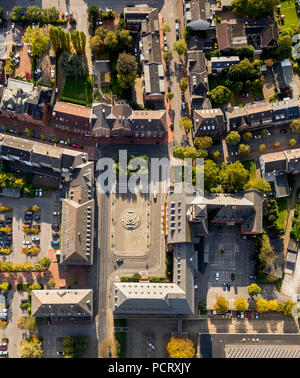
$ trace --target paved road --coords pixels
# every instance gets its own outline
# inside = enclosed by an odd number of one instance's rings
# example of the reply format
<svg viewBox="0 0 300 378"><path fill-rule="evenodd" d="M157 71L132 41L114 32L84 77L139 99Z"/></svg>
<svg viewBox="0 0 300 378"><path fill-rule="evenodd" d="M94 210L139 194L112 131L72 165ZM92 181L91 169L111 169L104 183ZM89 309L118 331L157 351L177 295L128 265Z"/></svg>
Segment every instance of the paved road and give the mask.
<svg viewBox="0 0 300 378"><path fill-rule="evenodd" d="M170 69L171 73L170 78L168 81L169 88L168 92L174 93L174 97L171 101L171 106L173 111L175 112L174 117L174 144L180 144L185 141L185 133L179 127L179 121L183 115L181 107L182 100L181 99L181 92L179 86L179 81L182 76L182 72L178 68L178 64L180 60L177 53L173 51L173 58L170 64ZM171 28L171 32L166 33L167 40L167 44L169 49L173 50L173 45L176 40L175 18L180 18L180 28L181 36L184 28L183 9L181 0L165 0L164 6L161 11L163 18L163 22L167 22Z"/></svg>
<svg viewBox="0 0 300 378"><path fill-rule="evenodd" d="M160 233L160 223L162 199L158 194L156 203L153 200L152 194L150 194L150 201L152 201L151 216L151 234L150 238L151 249L149 254L145 257L129 258L124 258L124 262L120 267L116 263L116 259L109 247L109 226L110 212L109 197L104 194L100 194L97 189L97 198L99 206L98 242L100 254L99 271L99 309L98 328L99 338L102 343L112 338L113 328L112 309L111 296L113 281L122 275L127 275L142 271L157 272L155 275L162 275L164 272L164 256L162 251L164 251L162 237ZM121 149L126 149L128 154L132 153L137 154L145 153L145 148L140 145L111 145L105 146L101 149L98 148L97 157L112 157ZM161 145L153 145L146 153L151 157L160 157L167 156L169 147ZM96 170L96 178L98 173Z"/></svg>

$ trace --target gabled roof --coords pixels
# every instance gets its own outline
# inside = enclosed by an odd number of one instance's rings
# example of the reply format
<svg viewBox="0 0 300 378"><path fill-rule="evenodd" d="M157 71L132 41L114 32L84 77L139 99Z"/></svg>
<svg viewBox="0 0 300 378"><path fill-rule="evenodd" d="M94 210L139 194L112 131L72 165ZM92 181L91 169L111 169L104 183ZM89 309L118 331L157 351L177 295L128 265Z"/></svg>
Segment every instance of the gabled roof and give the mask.
<svg viewBox="0 0 300 378"><path fill-rule="evenodd" d="M33 317L89 317L93 315L93 291L90 289L79 289L71 290L63 289L61 290L33 290L31 293L31 302L32 304L31 313Z"/></svg>
<svg viewBox="0 0 300 378"><path fill-rule="evenodd" d="M277 41L279 36L277 23L275 23L273 24L267 25L261 34L261 47L264 48L269 47L273 47L277 45Z"/></svg>

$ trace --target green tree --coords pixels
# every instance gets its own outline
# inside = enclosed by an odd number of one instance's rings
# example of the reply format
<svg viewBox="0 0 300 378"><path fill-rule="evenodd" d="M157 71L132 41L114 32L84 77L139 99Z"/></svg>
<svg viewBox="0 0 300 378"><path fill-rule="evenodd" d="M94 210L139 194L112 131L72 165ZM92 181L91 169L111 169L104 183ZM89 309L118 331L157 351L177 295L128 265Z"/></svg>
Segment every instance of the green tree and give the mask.
<svg viewBox="0 0 300 378"><path fill-rule="evenodd" d="M119 83L122 88L128 88L134 86L136 77L137 77L136 71L138 66L135 57L130 54L125 53L121 53L118 58L116 67L118 72L117 76Z"/></svg>
<svg viewBox="0 0 300 378"><path fill-rule="evenodd" d="M279 141L275 141L273 144L273 148L279 148L280 146L280 142Z"/></svg>
<svg viewBox="0 0 300 378"><path fill-rule="evenodd" d="M184 156L186 158L190 158L195 159L199 157L200 157L199 154L199 150L198 150L193 146L187 146L185 147Z"/></svg>
<svg viewBox="0 0 300 378"><path fill-rule="evenodd" d="M296 139L292 138L289 140L289 145L293 147L293 145L294 147L297 143Z"/></svg>
<svg viewBox="0 0 300 378"><path fill-rule="evenodd" d="M60 27L54 27L52 24L49 31L49 36L51 44L52 49L56 52L57 55L59 55L63 52L72 50L71 49L71 37L69 32L64 30Z"/></svg>
<svg viewBox="0 0 300 378"><path fill-rule="evenodd" d="M164 35L168 32L172 31L171 30L171 28L168 23L164 22L162 25L162 28L161 29Z"/></svg>
<svg viewBox="0 0 300 378"><path fill-rule="evenodd" d="M254 178L256 179L252 179L249 183L249 189L255 189L260 191L265 194L269 194L271 191L271 187L269 182L268 182L263 178Z"/></svg>
<svg viewBox="0 0 300 378"><path fill-rule="evenodd" d="M19 318L17 322L17 327L20 329L25 329L26 323L26 317L23 316Z"/></svg>
<svg viewBox="0 0 300 378"><path fill-rule="evenodd" d="M41 22L43 13L43 10L37 6L33 5L32 6L28 6L26 12L26 18L28 23L37 23Z"/></svg>
<svg viewBox="0 0 300 378"><path fill-rule="evenodd" d="M214 309L218 312L220 313L224 313L228 311L229 306L229 302L223 297L222 296L218 296L214 305Z"/></svg>
<svg viewBox="0 0 300 378"><path fill-rule="evenodd" d="M52 276L47 283L47 286L50 288L55 288L56 284L55 280Z"/></svg>
<svg viewBox="0 0 300 378"><path fill-rule="evenodd" d="M95 6L90 6L88 9L88 20L93 26L94 28L96 25L96 23L100 17L100 13L99 9Z"/></svg>
<svg viewBox="0 0 300 378"><path fill-rule="evenodd" d="M278 59L282 60L291 57L292 47L292 40L290 35L283 35L285 36L280 36L277 41L277 47L275 51L275 55Z"/></svg>
<svg viewBox="0 0 300 378"><path fill-rule="evenodd" d="M261 313L263 312L267 312L269 310L269 306L268 301L262 298L261 298L257 300L255 304L256 310L256 311Z"/></svg>
<svg viewBox="0 0 300 378"><path fill-rule="evenodd" d="M51 262L49 258L45 257L41 259L40 263L46 268L47 268L49 267Z"/></svg>
<svg viewBox="0 0 300 378"><path fill-rule="evenodd" d="M167 50L163 55L164 60L171 60L173 57L173 51L171 50Z"/></svg>
<svg viewBox="0 0 300 378"><path fill-rule="evenodd" d="M84 71L84 67L82 58L78 55L72 53L68 51L65 51L61 56L60 62L66 76L80 76Z"/></svg>
<svg viewBox="0 0 300 378"><path fill-rule="evenodd" d="M242 135L243 140L248 141L252 138L252 133L250 132L244 132Z"/></svg>
<svg viewBox="0 0 300 378"><path fill-rule="evenodd" d="M218 184L218 180L219 168L214 161L207 159L209 160L205 160L204 165L204 187L206 192L210 192L212 188L215 188Z"/></svg>
<svg viewBox="0 0 300 378"><path fill-rule="evenodd" d="M108 50L113 51L115 50L118 44L118 40L116 34L112 31L108 31L108 32L104 40L104 45Z"/></svg>
<svg viewBox="0 0 300 378"><path fill-rule="evenodd" d="M210 156L213 161L218 162L220 159L220 154L219 150L212 150L214 151L210 151Z"/></svg>
<svg viewBox="0 0 300 378"><path fill-rule="evenodd" d="M203 136L201 137L196 137L194 140L194 144L197 148L206 149L207 149L212 146L213 142L212 138L208 136Z"/></svg>
<svg viewBox="0 0 300 378"><path fill-rule="evenodd" d="M185 149L183 146L176 146L175 148L174 146L173 153L173 157L177 158L184 159L184 155Z"/></svg>
<svg viewBox="0 0 300 378"><path fill-rule="evenodd" d="M180 128L187 132L190 131L190 130L193 126L192 120L188 117L185 117L181 118L181 119L179 123Z"/></svg>
<svg viewBox="0 0 300 378"><path fill-rule="evenodd" d="M167 350L168 356L171 358L193 358L195 354L195 348L193 343L191 339L180 337L172 337L169 341L166 348Z"/></svg>
<svg viewBox="0 0 300 378"><path fill-rule="evenodd" d="M119 51L130 50L132 46L132 36L130 35L130 31L124 29L120 31L118 35L118 49Z"/></svg>
<svg viewBox="0 0 300 378"><path fill-rule="evenodd" d="M222 85L219 85L211 91L207 93L216 104L221 104L228 101L229 97L230 97L231 91L226 87Z"/></svg>
<svg viewBox="0 0 300 378"><path fill-rule="evenodd" d="M259 254L258 256L259 260L263 266L267 266L273 263L276 258L276 256L273 248L270 243L269 236L265 233L264 232L258 240L259 248Z"/></svg>
<svg viewBox="0 0 300 378"><path fill-rule="evenodd" d="M260 134L262 138L267 137L269 132L268 131L267 129L264 129L260 131Z"/></svg>
<svg viewBox="0 0 300 378"><path fill-rule="evenodd" d="M24 13L23 10L22 6L17 6L13 7L10 13L10 20L15 23L20 23L25 21L26 17L23 13Z"/></svg>
<svg viewBox="0 0 300 378"><path fill-rule="evenodd" d="M293 300L288 300L284 302L282 306L282 310L284 315L288 317L292 317L292 313L294 306L298 303L291 301Z"/></svg>
<svg viewBox="0 0 300 378"><path fill-rule="evenodd" d="M44 52L49 49L49 43L50 39L48 33L47 33L42 29L37 26L33 29L31 27L27 27L27 28L23 37L22 38L23 41L28 43L31 44L31 49L34 56L39 56L43 55Z"/></svg>
<svg viewBox="0 0 300 378"><path fill-rule="evenodd" d="M253 297L259 295L261 292L261 288L256 284L254 283L249 286L248 287L248 292L251 297Z"/></svg>
<svg viewBox="0 0 300 378"><path fill-rule="evenodd" d="M186 91L186 90L188 87L188 80L184 77L182 78L181 79L179 83L179 86L181 91Z"/></svg>
<svg viewBox="0 0 300 378"><path fill-rule="evenodd" d="M232 4L233 8L234 11L238 13L246 16L252 18L256 18L273 17L278 0L233 0Z"/></svg>
<svg viewBox="0 0 300 378"><path fill-rule="evenodd" d="M167 95L168 100L172 100L174 97L174 93L168 92Z"/></svg>
<svg viewBox="0 0 300 378"><path fill-rule="evenodd" d="M241 139L240 134L236 131L231 131L226 137L225 139L227 144L233 145L237 145L240 141Z"/></svg>
<svg viewBox="0 0 300 378"><path fill-rule="evenodd" d="M187 46L185 40L181 39L177 40L179 41L174 42L173 47L173 49L177 52L179 56L183 55L187 50Z"/></svg>
<svg viewBox="0 0 300 378"><path fill-rule="evenodd" d="M248 146L250 145L240 144L238 148L238 151L239 155L243 155L244 156L249 154L250 152L250 146Z"/></svg>
<svg viewBox="0 0 300 378"><path fill-rule="evenodd" d="M296 133L300 133L300 120L298 119L294 120L293 120L290 125L290 128L292 132Z"/></svg>
<svg viewBox="0 0 300 378"><path fill-rule="evenodd" d="M234 162L236 163L230 164L223 163L220 170L219 176L221 185L226 192L234 193L243 190L246 184L248 183L250 175L248 170L238 161Z"/></svg>
<svg viewBox="0 0 300 378"><path fill-rule="evenodd" d="M86 42L86 37L84 32L82 31L75 30L71 35L71 39L73 47L78 55L83 55L85 54Z"/></svg>
<svg viewBox="0 0 300 378"><path fill-rule="evenodd" d="M244 88L246 83L246 81L250 79L249 86L250 89L251 84L255 79L259 79L261 77L260 66L260 61L255 60L254 62L250 62L249 59L245 58L237 64L230 67L228 71L228 76L227 74L228 79L233 81L236 82L240 82L244 83Z"/></svg>
<svg viewBox="0 0 300 378"><path fill-rule="evenodd" d="M236 312L237 311L241 311L241 312L245 311L248 307L248 304L246 300L244 299L246 298L239 297L241 298L237 298L234 303L235 307Z"/></svg>

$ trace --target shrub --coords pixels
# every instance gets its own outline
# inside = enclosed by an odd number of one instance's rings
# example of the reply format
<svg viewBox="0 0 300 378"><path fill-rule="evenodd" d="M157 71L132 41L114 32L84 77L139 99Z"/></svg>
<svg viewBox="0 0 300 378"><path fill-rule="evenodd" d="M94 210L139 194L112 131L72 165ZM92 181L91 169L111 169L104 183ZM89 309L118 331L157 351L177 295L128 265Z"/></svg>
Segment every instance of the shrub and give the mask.
<svg viewBox="0 0 300 378"><path fill-rule="evenodd" d="M11 248L0 248L0 253L5 254L7 255L11 253L12 249L11 251Z"/></svg>
<svg viewBox="0 0 300 378"><path fill-rule="evenodd" d="M279 148L280 146L280 142L276 141L273 143L273 147L275 148Z"/></svg>
<svg viewBox="0 0 300 378"><path fill-rule="evenodd" d="M49 258L45 257L43 258L42 258L40 262L44 267L48 268L50 266L50 262L51 263Z"/></svg>
<svg viewBox="0 0 300 378"><path fill-rule="evenodd" d="M10 207L4 206L0 206L0 212L12 211L12 208Z"/></svg>

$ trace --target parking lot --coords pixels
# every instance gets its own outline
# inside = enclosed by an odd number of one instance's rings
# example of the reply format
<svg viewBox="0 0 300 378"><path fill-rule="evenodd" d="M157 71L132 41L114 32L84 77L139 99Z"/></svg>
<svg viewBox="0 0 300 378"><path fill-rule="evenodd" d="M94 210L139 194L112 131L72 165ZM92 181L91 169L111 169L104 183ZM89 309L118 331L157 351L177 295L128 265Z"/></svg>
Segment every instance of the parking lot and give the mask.
<svg viewBox="0 0 300 378"><path fill-rule="evenodd" d="M128 331L126 335L126 344L127 358L158 358L167 357L166 350L166 346L171 336L172 332L177 332L177 319L161 319L156 318L151 320L145 319L127 319ZM148 345L149 343L153 346L152 347Z"/></svg>
<svg viewBox="0 0 300 378"><path fill-rule="evenodd" d="M212 308L218 295L224 296L229 302L229 307L233 308L235 299L241 296L248 297L247 286L255 281L248 277L255 274L255 259L253 251L255 251L255 239L245 239L240 235L240 226L230 226L222 225L219 229L217 225L211 225L205 248L208 253L208 262L204 263L204 256L200 254L199 269L199 278L198 289L196 293L197 298L206 301L208 308Z"/></svg>
<svg viewBox="0 0 300 378"><path fill-rule="evenodd" d="M47 192L49 193L44 193L42 197L32 198L14 198L2 197L0 200L2 206L8 206L12 208L12 212L1 214L1 218L5 218L5 216L12 216L12 245L11 243L12 252L8 255L1 254L1 261L11 261L16 264L17 263L22 264L28 261L36 263L48 254L48 249L51 248L52 232L51 227L53 223L58 224L60 223L60 216L54 216L53 211L59 211L61 204L59 200L57 192ZM25 234L23 227L24 223L28 222L32 221L32 226L36 225L40 225L40 233L34 234ZM35 256L23 254L21 249L26 246L29 247L36 246L40 246L40 252ZM25 208L30 208L36 204L40 209L40 211L31 215L31 219L25 220ZM32 238L38 238L39 240L33 242ZM37 217L41 218L36 220L33 218L37 216ZM2 237L6 240L6 235Z"/></svg>

